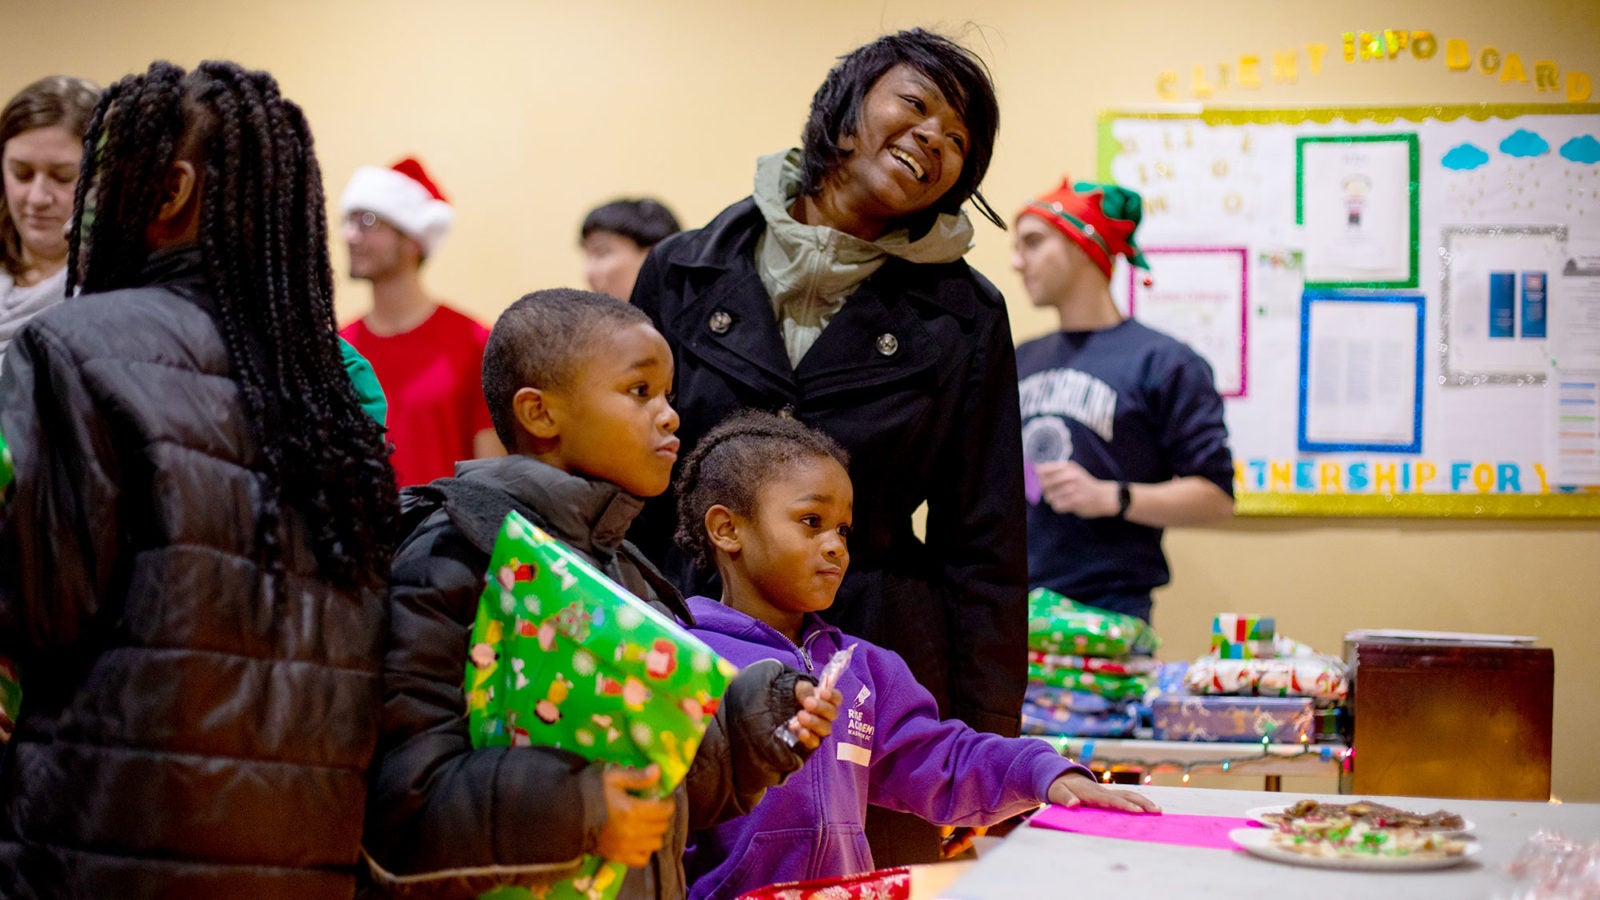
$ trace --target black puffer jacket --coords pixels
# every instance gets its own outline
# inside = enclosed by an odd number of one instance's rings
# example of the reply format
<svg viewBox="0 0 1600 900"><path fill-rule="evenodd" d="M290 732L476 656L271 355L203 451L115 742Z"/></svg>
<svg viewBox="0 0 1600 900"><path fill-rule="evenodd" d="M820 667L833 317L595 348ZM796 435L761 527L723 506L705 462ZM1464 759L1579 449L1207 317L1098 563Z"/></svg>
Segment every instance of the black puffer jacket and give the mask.
<svg viewBox="0 0 1600 900"><path fill-rule="evenodd" d="M677 592L622 538L642 502L609 483L579 478L522 455L460 463L458 476L404 492L404 518L418 524L397 553L392 573L392 634L385 667L383 731L368 813L366 844L378 889L393 896L469 899L497 886L547 882L571 874L584 854L591 852L606 816L600 766L567 751L544 747L472 748L463 689L470 635L495 539L507 513L514 509L587 558L612 579L667 614L693 622ZM795 713L795 672L772 660L745 667L731 685L676 796L676 813L664 847L644 868L629 870L620 898L681 898L687 894L682 858L688 833L749 811L764 793L802 765L803 756L773 738L773 730Z"/></svg>
<svg viewBox="0 0 1600 900"><path fill-rule="evenodd" d="M19 663L25 693L21 714L0 775L0 897L349 898L354 890L367 767L377 738L381 651L386 611L382 587L354 594L336 590L320 578L300 519L284 511L284 578L275 579L253 563L262 475L195 250L153 256L144 287L73 299L34 319L12 344L0 383L0 427L15 455L18 480L0 540L0 648Z"/></svg>

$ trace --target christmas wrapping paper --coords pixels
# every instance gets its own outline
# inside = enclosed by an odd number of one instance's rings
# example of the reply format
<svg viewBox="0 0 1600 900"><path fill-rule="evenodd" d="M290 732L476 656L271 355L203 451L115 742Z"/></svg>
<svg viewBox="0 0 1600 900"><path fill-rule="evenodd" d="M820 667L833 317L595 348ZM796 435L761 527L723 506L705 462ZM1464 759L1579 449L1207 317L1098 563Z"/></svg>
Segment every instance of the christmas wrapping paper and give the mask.
<svg viewBox="0 0 1600 900"><path fill-rule="evenodd" d="M610 580L579 555L513 512L505 520L493 551L471 638L464 683L473 746L553 746L590 758L632 767L661 766L660 796L668 796L685 776L716 706L737 670L676 623ZM619 890L626 867L590 856L573 878L538 889L542 900L610 900ZM535 896L523 888L506 888L484 896L502 900Z"/></svg>
<svg viewBox="0 0 1600 900"><path fill-rule="evenodd" d="M1214 616L1211 640L1212 654L1225 659L1243 659L1270 658L1274 656L1275 619L1254 614L1221 613Z"/></svg>
<svg viewBox="0 0 1600 900"><path fill-rule="evenodd" d="M10 660L0 654L0 743L9 742L19 712L22 693L18 674Z"/></svg>
<svg viewBox="0 0 1600 900"><path fill-rule="evenodd" d="M1142 698L1148 691L1153 681L1148 675L1122 675L1071 668L1064 668L1029 662L1028 679L1032 683L1058 688L1079 690L1114 700Z"/></svg>
<svg viewBox="0 0 1600 900"><path fill-rule="evenodd" d="M1275 743L1298 743L1311 740L1314 734L1313 699L1294 697L1260 697L1160 695L1153 702L1153 735L1156 740L1218 741L1229 742L1241 741L1260 742L1264 738Z"/></svg>
<svg viewBox="0 0 1600 900"><path fill-rule="evenodd" d="M1118 659L1102 657L1051 654L1029 651L1028 658L1030 663L1050 667L1117 675L1153 675L1160 671L1162 663L1150 657L1131 657Z"/></svg>
<svg viewBox="0 0 1600 900"><path fill-rule="evenodd" d="M1131 737L1139 725L1139 716L1132 703L1114 703L1101 696L1082 692L1058 689L1031 683L1027 688L1022 711L1022 733L1033 735L1103 737Z"/></svg>
<svg viewBox="0 0 1600 900"><path fill-rule="evenodd" d="M910 900L912 878L910 869L904 866L839 877L781 883L745 893L737 900Z"/></svg>
<svg viewBox="0 0 1600 900"><path fill-rule="evenodd" d="M14 471L12 455L2 433L0 435L0 504L4 501L5 495L14 477Z"/></svg>
<svg viewBox="0 0 1600 900"><path fill-rule="evenodd" d="M1189 668L1185 677L1185 686L1190 694L1232 694L1280 697L1311 697L1321 700L1343 700L1348 694L1348 669L1342 661L1329 656L1308 656L1278 659L1224 659L1208 656L1197 659Z"/></svg>
<svg viewBox="0 0 1600 900"><path fill-rule="evenodd" d="M1046 654L1109 657L1151 653L1160 644L1146 622L1135 617L1099 609L1076 602L1046 588L1035 588L1029 594L1029 650Z"/></svg>

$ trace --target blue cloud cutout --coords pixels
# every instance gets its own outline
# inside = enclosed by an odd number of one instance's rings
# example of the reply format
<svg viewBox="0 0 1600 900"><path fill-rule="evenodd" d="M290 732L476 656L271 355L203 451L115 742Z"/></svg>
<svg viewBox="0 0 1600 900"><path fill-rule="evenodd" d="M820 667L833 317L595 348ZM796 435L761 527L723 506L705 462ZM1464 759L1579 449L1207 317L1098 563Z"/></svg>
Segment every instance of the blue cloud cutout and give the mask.
<svg viewBox="0 0 1600 900"><path fill-rule="evenodd" d="M1499 144L1499 149L1505 154L1516 157L1533 157L1542 155L1548 152L1550 147L1547 141L1538 135L1525 129L1519 129Z"/></svg>
<svg viewBox="0 0 1600 900"><path fill-rule="evenodd" d="M1583 135L1565 142L1561 147L1559 152L1562 157L1571 161L1584 164L1594 164L1600 161L1600 141L1591 135Z"/></svg>
<svg viewBox="0 0 1600 900"><path fill-rule="evenodd" d="M1458 171L1466 171L1474 169L1486 164L1490 158L1487 152L1471 143L1463 143L1449 150L1442 158L1442 165L1446 168Z"/></svg>

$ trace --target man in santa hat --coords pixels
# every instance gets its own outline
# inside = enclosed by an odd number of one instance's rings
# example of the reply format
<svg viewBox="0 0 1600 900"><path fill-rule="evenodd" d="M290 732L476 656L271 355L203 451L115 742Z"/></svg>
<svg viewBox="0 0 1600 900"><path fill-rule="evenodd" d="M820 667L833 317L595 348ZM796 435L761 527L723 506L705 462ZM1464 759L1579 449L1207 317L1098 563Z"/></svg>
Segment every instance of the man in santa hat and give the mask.
<svg viewBox="0 0 1600 900"><path fill-rule="evenodd" d="M501 453L481 390L482 354L489 332L485 326L428 295L419 272L448 232L454 218L450 203L419 161L408 157L387 168L363 166L354 173L340 200L351 277L372 282L373 309L339 332L370 362L387 397L389 437L395 448L392 461L401 488L452 475L456 461Z"/></svg>
<svg viewBox="0 0 1600 900"><path fill-rule="evenodd" d="M1209 364L1184 343L1122 316L1109 288L1115 258L1120 255L1136 268L1149 269L1133 238L1143 213L1139 194L1116 185L1067 181L1024 206L1016 218L1013 261L1034 306L1056 309L1061 330L1017 347L1024 452L1030 585L1048 588L1083 603L1150 620L1153 589L1169 582L1170 574L1161 544L1164 527L1206 524L1229 519L1233 511L1233 467L1221 402Z"/></svg>

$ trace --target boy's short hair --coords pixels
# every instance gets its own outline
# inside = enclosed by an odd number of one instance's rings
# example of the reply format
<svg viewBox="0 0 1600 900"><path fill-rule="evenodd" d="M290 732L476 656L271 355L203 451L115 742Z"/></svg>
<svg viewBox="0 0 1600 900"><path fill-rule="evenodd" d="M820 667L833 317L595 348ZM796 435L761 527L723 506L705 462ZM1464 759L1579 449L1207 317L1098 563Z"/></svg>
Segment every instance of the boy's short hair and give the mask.
<svg viewBox="0 0 1600 900"><path fill-rule="evenodd" d="M581 227L580 239L586 239L594 232L611 232L628 238L642 249L648 249L667 237L681 230L680 222L667 207L652 198L614 200L595 208L588 213Z"/></svg>
<svg viewBox="0 0 1600 900"><path fill-rule="evenodd" d="M632 324L653 324L643 310L608 295L573 289L546 289L524 295L507 308L495 322L484 351L482 369L482 388L497 437L508 450L515 451L517 428L512 408L513 397L523 386L544 390L567 388L598 334Z"/></svg>

